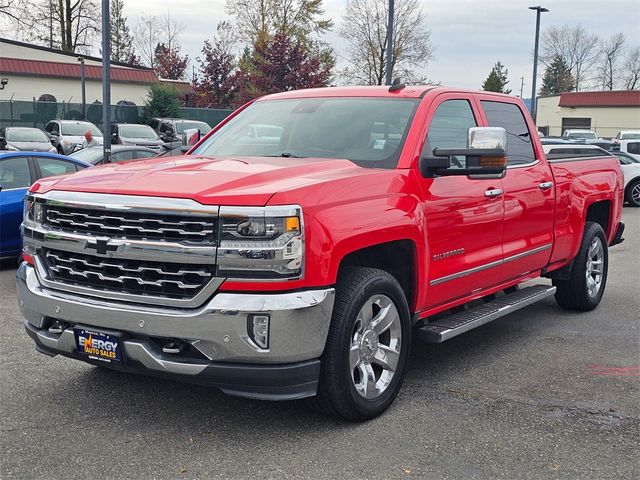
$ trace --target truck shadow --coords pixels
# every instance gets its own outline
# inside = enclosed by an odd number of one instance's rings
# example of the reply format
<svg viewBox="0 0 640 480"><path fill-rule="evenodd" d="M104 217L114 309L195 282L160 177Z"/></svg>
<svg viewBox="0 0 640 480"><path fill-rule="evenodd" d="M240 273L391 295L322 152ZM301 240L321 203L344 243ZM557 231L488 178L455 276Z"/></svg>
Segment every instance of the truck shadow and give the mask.
<svg viewBox="0 0 640 480"><path fill-rule="evenodd" d="M77 375L69 373L61 376L56 388L45 394L44 403L56 404L61 417L118 418L117 426L119 435L132 436L141 429L151 435L162 434L184 437L186 442L198 438L235 443L240 447L247 436L260 432L261 442L276 441L283 435L288 437L333 434L343 429L364 428L368 425L384 424L409 409L413 395L430 395L421 387L458 379L467 374L466 367L502 356L504 350L513 348L512 343L526 342L537 333L523 326L516 316L494 322L441 345L428 345L414 340L405 385L421 385L419 389L405 388L387 414L368 423L357 425L317 415L308 409L303 401L277 402L258 401L227 396L213 388L187 384L82 365ZM543 302L526 316L544 317L546 311L557 308L551 303ZM83 397L81 402L68 402L70 390ZM109 428L116 428L114 424L108 422Z"/></svg>

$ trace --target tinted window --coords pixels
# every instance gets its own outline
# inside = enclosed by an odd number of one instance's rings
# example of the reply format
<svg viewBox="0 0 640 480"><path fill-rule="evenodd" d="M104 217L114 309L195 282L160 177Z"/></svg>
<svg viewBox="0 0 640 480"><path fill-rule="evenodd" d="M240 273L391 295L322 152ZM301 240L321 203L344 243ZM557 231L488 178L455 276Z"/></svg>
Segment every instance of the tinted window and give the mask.
<svg viewBox="0 0 640 480"><path fill-rule="evenodd" d="M477 126L470 103L466 100L447 100L438 107L432 119L428 130L424 148L422 153L426 156L432 156L434 148L458 148L463 149L467 148L469 128ZM452 162L452 168L464 168L465 164L465 157L456 157L457 162Z"/></svg>
<svg viewBox="0 0 640 480"><path fill-rule="evenodd" d="M142 151L136 151L135 154L135 158L140 159L156 157L158 155L156 152Z"/></svg>
<svg viewBox="0 0 640 480"><path fill-rule="evenodd" d="M629 142L627 146L627 149L628 153L633 154L640 154L640 142Z"/></svg>
<svg viewBox="0 0 640 480"><path fill-rule="evenodd" d="M115 162L132 160L133 158L133 151L129 150L124 151L112 152L112 161Z"/></svg>
<svg viewBox="0 0 640 480"><path fill-rule="evenodd" d="M65 174L72 173L77 171L75 164L71 162L58 159L48 158L36 158L39 165L41 174L41 178Z"/></svg>
<svg viewBox="0 0 640 480"><path fill-rule="evenodd" d="M513 165L524 164L532 162L536 160L530 133L527 126L524 115L518 106L514 104L490 101L481 101L481 102L490 127L501 127L505 129L507 133L507 150L508 164Z"/></svg>
<svg viewBox="0 0 640 480"><path fill-rule="evenodd" d="M562 147L558 147L550 150L546 157L550 160L553 160L571 158L588 157L590 158L604 156L610 156L610 153L598 148L582 148Z"/></svg>
<svg viewBox="0 0 640 480"><path fill-rule="evenodd" d="M27 157L13 157L0 161L0 185L2 186L2 190L21 188L25 188L31 185L31 179Z"/></svg>

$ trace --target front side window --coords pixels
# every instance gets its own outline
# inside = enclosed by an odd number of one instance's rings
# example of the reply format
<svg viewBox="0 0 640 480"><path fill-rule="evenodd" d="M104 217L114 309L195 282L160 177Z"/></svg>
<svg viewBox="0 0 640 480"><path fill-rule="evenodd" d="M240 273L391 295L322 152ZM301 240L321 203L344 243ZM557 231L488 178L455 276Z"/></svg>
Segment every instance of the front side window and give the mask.
<svg viewBox="0 0 640 480"><path fill-rule="evenodd" d="M628 153L633 154L640 154L640 142L629 142L627 146L627 149Z"/></svg>
<svg viewBox="0 0 640 480"><path fill-rule="evenodd" d="M519 165L534 162L536 158L533 147L532 138L525 120L523 113L516 104L482 100L481 103L488 121L490 127L501 127L505 129L507 133L507 151L508 165Z"/></svg>
<svg viewBox="0 0 640 480"><path fill-rule="evenodd" d="M58 159L48 158L39 158L38 162L40 169L41 174L41 178L44 178L52 176L73 173L77 171L75 164L71 162Z"/></svg>
<svg viewBox="0 0 640 480"><path fill-rule="evenodd" d="M394 168L397 164L418 100L401 98L346 98L312 98L258 101L240 113L203 142L192 154L213 157L238 156L324 158L347 159L363 167L382 168Z"/></svg>
<svg viewBox="0 0 640 480"><path fill-rule="evenodd" d="M32 184L27 157L12 157L0 161L0 186L2 186L2 191L11 189L26 188Z"/></svg>
<svg viewBox="0 0 640 480"><path fill-rule="evenodd" d="M434 148L455 149L463 149L467 148L468 138L468 130L477 125L471 106L468 100L457 99L445 101L438 106L429 126L425 143L422 154L424 156L432 156ZM454 157L452 163L451 168L465 168L466 161L465 157Z"/></svg>

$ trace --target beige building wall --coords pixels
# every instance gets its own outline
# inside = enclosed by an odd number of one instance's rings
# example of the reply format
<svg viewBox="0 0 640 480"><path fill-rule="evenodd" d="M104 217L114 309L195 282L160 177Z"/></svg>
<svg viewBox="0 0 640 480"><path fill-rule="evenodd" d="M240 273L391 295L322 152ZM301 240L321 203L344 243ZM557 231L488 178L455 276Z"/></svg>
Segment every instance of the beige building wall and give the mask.
<svg viewBox="0 0 640 480"><path fill-rule="evenodd" d="M557 106L561 96L556 96L538 98L537 115L537 127L549 127L549 136L562 136L562 118L591 118L591 128L599 137L606 138L614 137L621 130L640 130L640 107L582 107L570 108Z"/></svg>
<svg viewBox="0 0 640 480"><path fill-rule="evenodd" d="M44 77L40 78L34 77L28 77L10 74L1 75L9 80L4 89L0 91L0 100L11 100L32 101L34 96L38 98L41 94L51 94L60 102L81 103L81 85L79 79ZM130 100L140 106L144 104L149 88L147 84L111 82L111 103L115 105L119 100ZM96 100L102 102L102 86L99 80L86 80L86 100L88 105Z"/></svg>

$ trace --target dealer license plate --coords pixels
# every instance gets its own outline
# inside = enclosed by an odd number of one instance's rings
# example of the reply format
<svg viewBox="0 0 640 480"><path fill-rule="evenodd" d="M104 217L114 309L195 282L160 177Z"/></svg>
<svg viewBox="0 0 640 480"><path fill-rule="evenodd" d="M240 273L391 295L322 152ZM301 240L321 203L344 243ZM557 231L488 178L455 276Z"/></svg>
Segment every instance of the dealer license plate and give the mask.
<svg viewBox="0 0 640 480"><path fill-rule="evenodd" d="M122 362L121 342L119 336L114 334L102 332L98 330L83 328L74 328L77 348L79 354L86 356L90 359L107 363L118 363Z"/></svg>

